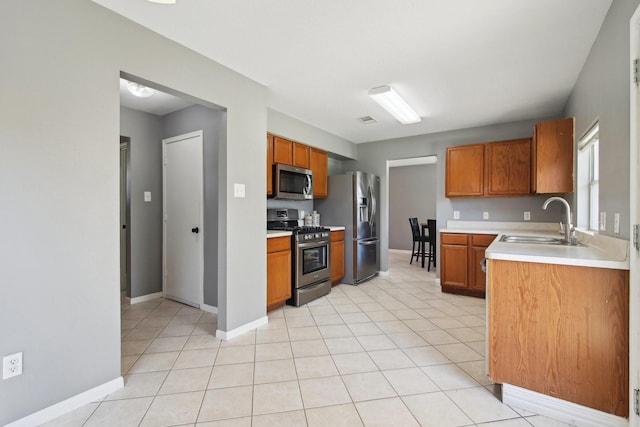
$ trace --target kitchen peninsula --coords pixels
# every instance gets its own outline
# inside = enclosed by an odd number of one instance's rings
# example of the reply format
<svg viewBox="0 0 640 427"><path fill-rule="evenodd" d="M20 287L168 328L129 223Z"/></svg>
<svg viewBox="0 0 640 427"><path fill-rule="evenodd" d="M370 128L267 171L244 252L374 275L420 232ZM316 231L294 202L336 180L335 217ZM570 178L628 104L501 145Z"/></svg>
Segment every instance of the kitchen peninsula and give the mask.
<svg viewBox="0 0 640 427"><path fill-rule="evenodd" d="M627 241L608 237L579 233L580 246L500 242L500 237L505 234L532 235L550 235L548 231L494 230L498 236L486 250L488 261L487 286L487 357L489 378L502 385L503 401L511 405L582 425L625 425L628 414L629 341L629 261Z"/></svg>

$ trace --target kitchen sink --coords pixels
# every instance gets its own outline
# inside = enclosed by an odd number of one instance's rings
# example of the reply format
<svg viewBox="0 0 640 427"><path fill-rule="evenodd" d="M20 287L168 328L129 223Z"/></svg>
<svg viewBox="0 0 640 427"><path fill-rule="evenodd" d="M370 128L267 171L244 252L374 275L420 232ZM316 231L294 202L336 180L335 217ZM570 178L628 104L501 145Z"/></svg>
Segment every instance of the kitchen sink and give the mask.
<svg viewBox="0 0 640 427"><path fill-rule="evenodd" d="M526 236L508 235L504 235L500 238L500 242L513 243L539 244L556 245L569 245L569 243L559 238L536 236Z"/></svg>

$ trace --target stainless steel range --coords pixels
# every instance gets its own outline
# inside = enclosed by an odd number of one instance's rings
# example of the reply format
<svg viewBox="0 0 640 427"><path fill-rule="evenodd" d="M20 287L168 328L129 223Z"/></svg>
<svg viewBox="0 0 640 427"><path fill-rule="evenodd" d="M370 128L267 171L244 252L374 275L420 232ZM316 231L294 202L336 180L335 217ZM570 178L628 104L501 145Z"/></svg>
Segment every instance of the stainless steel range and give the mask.
<svg viewBox="0 0 640 427"><path fill-rule="evenodd" d="M294 209L267 209L267 230L283 230L292 232L292 267L291 271L292 277L292 297L286 302L290 305L299 306L331 292L330 267L330 229L322 227L298 226L298 211Z"/></svg>

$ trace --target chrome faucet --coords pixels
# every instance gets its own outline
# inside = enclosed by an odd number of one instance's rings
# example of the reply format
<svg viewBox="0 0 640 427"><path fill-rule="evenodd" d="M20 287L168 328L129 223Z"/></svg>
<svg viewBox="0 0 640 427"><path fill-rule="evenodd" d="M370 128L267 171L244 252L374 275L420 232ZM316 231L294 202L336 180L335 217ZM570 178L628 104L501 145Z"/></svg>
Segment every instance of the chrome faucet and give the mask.
<svg viewBox="0 0 640 427"><path fill-rule="evenodd" d="M564 204L565 208L566 218L566 222L564 228L564 239L566 243L573 245L577 245L577 241L575 235L575 229L571 221L572 221L570 206L566 200L558 196L554 196L547 199L544 203L542 208L546 210L548 205L553 201L557 201Z"/></svg>

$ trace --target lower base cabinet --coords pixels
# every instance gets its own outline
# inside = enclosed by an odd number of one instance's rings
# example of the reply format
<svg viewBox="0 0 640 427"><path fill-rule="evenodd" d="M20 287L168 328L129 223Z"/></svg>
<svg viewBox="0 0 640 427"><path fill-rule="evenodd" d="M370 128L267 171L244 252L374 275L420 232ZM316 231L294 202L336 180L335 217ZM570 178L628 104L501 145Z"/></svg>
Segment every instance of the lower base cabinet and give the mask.
<svg viewBox="0 0 640 427"><path fill-rule="evenodd" d="M291 237L281 237L267 238L267 311L271 311L284 305L286 300L291 297L291 264L292 260L291 249Z"/></svg>
<svg viewBox="0 0 640 427"><path fill-rule="evenodd" d="M330 257L331 275L331 281L333 286L339 284L341 279L344 277L345 259L344 251L345 251L344 233L343 229L338 231L332 231L331 234Z"/></svg>
<svg viewBox="0 0 640 427"><path fill-rule="evenodd" d="M479 297L485 298L486 281L485 274L481 269L480 262L485 256L485 250L497 236L490 234L441 233L440 240L441 285L443 292Z"/></svg>
<svg viewBox="0 0 640 427"><path fill-rule="evenodd" d="M489 376L495 383L506 383L622 417L629 417L629 271L623 270L490 259L488 267L489 276L488 311L488 350Z"/></svg>

